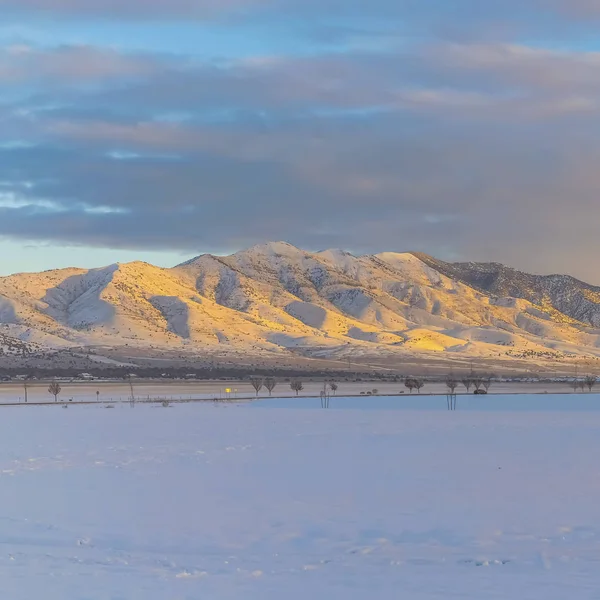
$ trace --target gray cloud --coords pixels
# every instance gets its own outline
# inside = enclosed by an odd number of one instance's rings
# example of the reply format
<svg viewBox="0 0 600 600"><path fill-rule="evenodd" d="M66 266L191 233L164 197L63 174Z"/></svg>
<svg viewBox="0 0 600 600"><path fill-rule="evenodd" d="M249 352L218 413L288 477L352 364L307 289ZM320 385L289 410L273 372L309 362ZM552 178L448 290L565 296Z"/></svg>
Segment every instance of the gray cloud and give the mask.
<svg viewBox="0 0 600 600"><path fill-rule="evenodd" d="M0 83L5 85L28 84L40 84L46 87L67 84L86 84L92 82L96 83L111 80L125 79L129 80L154 74L161 68L159 59L146 56L124 55L112 49L86 46L64 46L47 50L23 44L0 48Z"/></svg>
<svg viewBox="0 0 600 600"><path fill-rule="evenodd" d="M368 8L362 0L73 0L0 0L0 8L5 16L23 18L31 15L54 19L77 18L91 19L95 18L138 21L192 20L207 21L218 19L257 22L272 22L273 26L289 27L292 22L310 36L323 39L368 37L386 31L391 34L406 33L419 37L432 35L447 39L504 39L526 34L549 34L558 38L567 35L588 33L595 36L600 14L600 6L597 0L504 0L500 2L483 2L479 0L370 0Z"/></svg>
<svg viewBox="0 0 600 600"><path fill-rule="evenodd" d="M240 131L234 136L214 131L208 143L201 129L197 131L197 146L184 145L185 158L167 160L146 154L127 160L112 160L104 154L108 141L72 138L70 150L52 150L47 146L5 151L0 162L0 178L20 198L41 198L67 206L61 213L29 205L2 209L0 233L112 247L180 248L193 253L204 247L223 248L277 237L317 248L336 245L361 251L416 249L466 258L499 259L536 269L565 268L582 276L594 276L581 265L575 270L572 257L593 251L595 238L587 225L599 216L594 190L598 183L596 163L600 147L591 134L584 146L577 131L516 126L497 131L493 125L464 130L456 124L423 122L410 128L404 116L387 114L371 118L361 126L348 119L340 128L325 124L319 141L294 124L266 136L259 151L251 153L252 130ZM115 211L94 215L83 208L102 205ZM17 187L16 181L38 182L33 188Z"/></svg>
<svg viewBox="0 0 600 600"><path fill-rule="evenodd" d="M530 47L522 44L445 43L414 46L409 49L322 55L300 58L270 56L219 63L199 63L183 56L179 61L161 56L125 55L99 49L66 47L49 53L15 50L0 53L0 79L43 83L45 96L41 93L36 100L59 113L62 105L70 104L68 116L76 109L100 112L122 112L132 108L141 120L163 114L215 120L229 118L234 112L252 111L276 117L280 110L295 111L298 116L324 109L355 110L418 110L439 109L476 111L528 115L595 111L600 84L597 73L600 62L600 52L569 52ZM46 79L62 85L128 79L126 83L97 89L75 97L68 89L48 91Z"/></svg>
<svg viewBox="0 0 600 600"><path fill-rule="evenodd" d="M320 1L319 15L345 11L333 26L359 37L361 42L329 54L305 52L295 56L261 56L224 61L199 61L197 57L121 52L113 48L70 46L42 49L32 44L0 48L0 128L0 236L111 247L184 250L192 254L207 248L225 249L277 238L313 248L340 246L357 251L416 249L451 258L500 260L534 270L564 270L599 282L594 267L579 259L597 251L592 225L600 215L597 199L600 111L599 52L557 49L553 43L530 45L518 36L518 31L567 31L559 16L575 27L584 14L594 16L595 3L507 2L483 10L481 2L420 3L375 1L372 14L380 20L406 15L418 36L399 38L376 22L357 27L352 18L364 9L364 2ZM18 5L0 1L8 9L44 8L63 14L81 13L136 17L143 3L19 1ZM283 4L299 18L317 9L316 2L237 2L219 5L225 10L254 9L254 15L283 14ZM148 16L211 15L211 2L144 2ZM482 23L489 36L463 34L465 13L472 28ZM371 36L381 44L362 43Z"/></svg>
<svg viewBox="0 0 600 600"><path fill-rule="evenodd" d="M45 15L62 17L66 16L89 17L100 16L105 17L145 19L164 18L209 18L221 13L243 8L260 6L265 0L131 0L124 1L119 0L0 0L0 9L9 12L20 13L31 12Z"/></svg>

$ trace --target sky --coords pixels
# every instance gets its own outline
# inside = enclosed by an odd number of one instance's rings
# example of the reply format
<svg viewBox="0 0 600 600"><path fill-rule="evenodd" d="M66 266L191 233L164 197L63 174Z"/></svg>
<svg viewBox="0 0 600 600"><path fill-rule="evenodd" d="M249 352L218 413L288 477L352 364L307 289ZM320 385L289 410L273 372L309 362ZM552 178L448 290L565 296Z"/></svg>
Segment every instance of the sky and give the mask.
<svg viewBox="0 0 600 600"><path fill-rule="evenodd" d="M420 250L446 260L498 261L536 273L569 273L600 285L595 258L600 247L597 225L600 218L600 0L177 0L0 0L0 274L73 266L91 267L137 259L168 267L203 252L228 253L266 241L283 240L312 251L338 247L357 253Z"/></svg>

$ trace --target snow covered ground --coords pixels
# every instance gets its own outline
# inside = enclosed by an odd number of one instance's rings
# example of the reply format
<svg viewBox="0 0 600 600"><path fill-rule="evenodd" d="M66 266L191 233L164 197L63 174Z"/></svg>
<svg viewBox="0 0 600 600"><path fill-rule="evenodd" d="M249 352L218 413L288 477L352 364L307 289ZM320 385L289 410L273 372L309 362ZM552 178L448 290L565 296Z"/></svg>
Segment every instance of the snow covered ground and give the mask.
<svg viewBox="0 0 600 600"><path fill-rule="evenodd" d="M525 397L515 410L476 410L476 404L449 414L443 398L427 399L427 410L396 410L379 398L365 411L367 399L353 408L341 399L332 399L332 410L321 410L313 399L296 406L294 400L237 405L187 404L170 407L120 405L112 409L94 406L3 407L0 416L0 597L15 600L142 600L255 599L259 600L354 599L583 599L600 597L600 410L568 410L577 398L545 397L552 405L529 404ZM600 403L599 396L585 396L585 401Z"/></svg>

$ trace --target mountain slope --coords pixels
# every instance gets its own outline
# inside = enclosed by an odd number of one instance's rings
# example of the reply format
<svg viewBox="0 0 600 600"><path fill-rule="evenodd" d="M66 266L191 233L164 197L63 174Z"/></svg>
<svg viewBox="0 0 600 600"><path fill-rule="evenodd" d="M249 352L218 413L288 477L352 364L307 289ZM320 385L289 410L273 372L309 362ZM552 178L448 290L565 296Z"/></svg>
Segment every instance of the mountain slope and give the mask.
<svg viewBox="0 0 600 600"><path fill-rule="evenodd" d="M596 327L600 327L600 287L593 286L566 275L551 275L545 276L528 274L497 263L446 263L425 255L415 254L420 260L448 276L495 296L504 297L522 298L547 309L552 309L576 321Z"/></svg>
<svg viewBox="0 0 600 600"><path fill-rule="evenodd" d="M68 269L0 278L0 321L10 339L40 347L104 345L146 348L176 348L191 352L235 351L254 352L285 352L296 347L333 355L350 352L449 353L472 356L561 358L570 355L600 355L600 290L566 276L543 277L521 273L500 265L460 264L445 263L425 255L406 253L383 253L371 256L354 256L336 248L312 254L283 242L263 244L225 257L202 255L169 270L142 263L117 264L96 270Z"/></svg>

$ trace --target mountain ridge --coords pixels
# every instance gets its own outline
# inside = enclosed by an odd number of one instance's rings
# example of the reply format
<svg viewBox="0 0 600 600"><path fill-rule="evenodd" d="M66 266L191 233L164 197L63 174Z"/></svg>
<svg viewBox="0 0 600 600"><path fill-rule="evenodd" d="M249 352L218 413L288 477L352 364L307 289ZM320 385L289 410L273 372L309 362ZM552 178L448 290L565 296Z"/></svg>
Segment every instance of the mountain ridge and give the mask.
<svg viewBox="0 0 600 600"><path fill-rule="evenodd" d="M600 356L600 288L566 275L534 276L496 263L448 263L419 252L389 253L357 256L336 247L313 253L284 242L268 242L225 256L202 254L171 268L160 268L144 262L118 263L96 269L65 269L0 277L0 331L18 347L42 348L105 345L144 348L177 348L187 352L288 352L300 349L336 356L352 353L427 354L452 354L517 358L538 357L554 361L571 356Z"/></svg>
<svg viewBox="0 0 600 600"><path fill-rule="evenodd" d="M530 274L496 262L485 263L471 262L463 262L447 263L423 254L420 259L445 273L485 292L499 296L507 296L525 299L540 305L550 303L553 308L574 319L596 327L600 326L600 315L597 310L600 299L600 287L589 284L569 275L560 274L538 275Z"/></svg>

